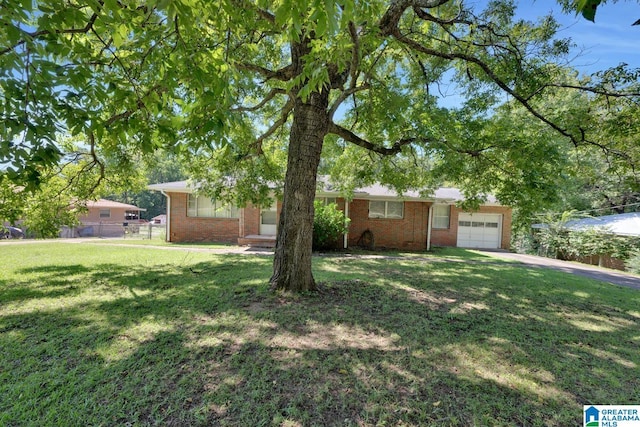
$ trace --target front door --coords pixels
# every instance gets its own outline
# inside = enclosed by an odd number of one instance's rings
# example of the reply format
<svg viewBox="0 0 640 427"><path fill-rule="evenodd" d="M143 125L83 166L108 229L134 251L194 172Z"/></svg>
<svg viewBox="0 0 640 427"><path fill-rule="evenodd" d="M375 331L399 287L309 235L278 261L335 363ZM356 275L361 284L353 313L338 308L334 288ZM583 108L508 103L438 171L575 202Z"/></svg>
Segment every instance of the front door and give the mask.
<svg viewBox="0 0 640 427"><path fill-rule="evenodd" d="M266 207L261 210L260 219L260 235L264 235L275 236L277 227L277 216L276 205L275 202L272 206Z"/></svg>

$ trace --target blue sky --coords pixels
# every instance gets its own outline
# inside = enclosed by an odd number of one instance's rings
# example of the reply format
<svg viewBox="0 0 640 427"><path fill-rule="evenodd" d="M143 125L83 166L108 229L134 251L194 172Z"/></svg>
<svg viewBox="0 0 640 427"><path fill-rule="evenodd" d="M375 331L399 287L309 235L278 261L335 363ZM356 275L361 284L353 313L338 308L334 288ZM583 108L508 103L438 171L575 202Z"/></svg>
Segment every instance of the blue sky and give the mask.
<svg viewBox="0 0 640 427"><path fill-rule="evenodd" d="M594 23L586 20L580 15L562 13L560 6L554 1L520 1L518 5L518 16L529 20L533 20L552 11L562 28L557 35L562 38L569 37L579 46L574 50L574 54L581 54L572 62L573 66L583 73L590 74L595 71L612 67L624 62L633 68L640 68L640 26L630 25L640 18L640 3L636 1L621 1L614 3L610 1L598 7Z"/></svg>

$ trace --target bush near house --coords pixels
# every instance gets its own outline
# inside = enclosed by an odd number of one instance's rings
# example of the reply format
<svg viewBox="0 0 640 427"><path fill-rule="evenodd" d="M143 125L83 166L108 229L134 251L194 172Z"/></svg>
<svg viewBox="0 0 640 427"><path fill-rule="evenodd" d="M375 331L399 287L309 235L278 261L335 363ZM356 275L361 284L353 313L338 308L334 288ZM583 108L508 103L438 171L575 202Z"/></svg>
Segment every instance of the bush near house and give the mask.
<svg viewBox="0 0 640 427"><path fill-rule="evenodd" d="M605 231L594 229L589 229L573 231L562 227L550 227L540 231L537 237L540 247L540 251L544 256L567 260L575 260L586 263L624 270L626 261L630 260L640 248L640 239L617 235Z"/></svg>
<svg viewBox="0 0 640 427"><path fill-rule="evenodd" d="M345 217L344 212L338 209L335 203L325 204L321 201L314 201L314 207L315 211L313 231L313 250L319 250L336 249L339 245L340 239L348 230L350 219Z"/></svg>

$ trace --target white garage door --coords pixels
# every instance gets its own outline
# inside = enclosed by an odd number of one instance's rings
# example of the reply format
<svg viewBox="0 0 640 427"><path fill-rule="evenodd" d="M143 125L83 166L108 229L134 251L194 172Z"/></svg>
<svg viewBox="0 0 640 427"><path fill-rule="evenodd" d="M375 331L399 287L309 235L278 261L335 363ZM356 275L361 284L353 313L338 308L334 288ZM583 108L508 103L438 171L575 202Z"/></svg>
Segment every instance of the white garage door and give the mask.
<svg viewBox="0 0 640 427"><path fill-rule="evenodd" d="M496 214L468 213L460 213L458 220L458 230L457 247L495 249L500 248L501 244L502 215Z"/></svg>

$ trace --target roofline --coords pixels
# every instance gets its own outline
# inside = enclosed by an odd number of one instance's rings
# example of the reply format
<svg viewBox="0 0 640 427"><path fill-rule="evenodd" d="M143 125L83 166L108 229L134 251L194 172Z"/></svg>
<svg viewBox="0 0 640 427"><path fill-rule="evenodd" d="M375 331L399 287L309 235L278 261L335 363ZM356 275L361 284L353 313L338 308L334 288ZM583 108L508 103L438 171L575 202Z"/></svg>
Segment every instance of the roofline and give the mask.
<svg viewBox="0 0 640 427"><path fill-rule="evenodd" d="M372 195L365 191L355 191L350 199L371 200L404 201L425 202L446 204L451 205L463 201L455 198L419 197L390 195ZM147 185L147 189L169 193L190 194L194 193L198 190L188 186L188 181L175 181L177 182L153 184ZM316 197L334 197L347 199L344 194L339 192L323 191L316 191ZM480 204L483 206L509 207L498 202L491 202L487 201ZM165 184L180 184L178 187Z"/></svg>
<svg viewBox="0 0 640 427"><path fill-rule="evenodd" d="M430 198L406 196L380 195L374 195L364 192L356 192L350 200L366 200L389 201L400 201L423 202L428 202L438 204L455 204L461 200L450 198ZM320 191L316 193L316 197L334 197L347 199L344 195L338 192L332 192ZM483 202L480 206L489 206L504 207L506 206L495 202Z"/></svg>

